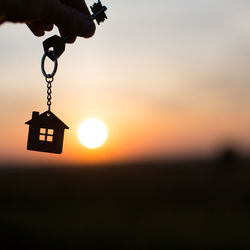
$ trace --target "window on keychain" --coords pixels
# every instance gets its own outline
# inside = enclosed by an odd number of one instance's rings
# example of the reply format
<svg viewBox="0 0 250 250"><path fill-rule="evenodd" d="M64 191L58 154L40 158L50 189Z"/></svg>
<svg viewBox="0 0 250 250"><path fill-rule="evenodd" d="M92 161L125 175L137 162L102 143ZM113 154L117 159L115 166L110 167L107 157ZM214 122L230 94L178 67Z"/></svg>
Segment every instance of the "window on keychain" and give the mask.
<svg viewBox="0 0 250 250"><path fill-rule="evenodd" d="M40 131L39 140L42 141L49 142L53 142L54 129L53 131L53 129L41 128L40 127Z"/></svg>

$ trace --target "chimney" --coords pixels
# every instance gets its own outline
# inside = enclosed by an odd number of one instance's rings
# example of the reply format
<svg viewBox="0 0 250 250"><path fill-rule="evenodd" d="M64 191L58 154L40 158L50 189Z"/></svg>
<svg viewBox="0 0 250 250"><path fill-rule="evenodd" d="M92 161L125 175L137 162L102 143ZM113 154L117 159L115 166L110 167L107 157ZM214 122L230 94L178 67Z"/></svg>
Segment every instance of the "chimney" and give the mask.
<svg viewBox="0 0 250 250"><path fill-rule="evenodd" d="M34 119L38 117L39 116L39 112L35 111L33 111L32 114L32 119Z"/></svg>

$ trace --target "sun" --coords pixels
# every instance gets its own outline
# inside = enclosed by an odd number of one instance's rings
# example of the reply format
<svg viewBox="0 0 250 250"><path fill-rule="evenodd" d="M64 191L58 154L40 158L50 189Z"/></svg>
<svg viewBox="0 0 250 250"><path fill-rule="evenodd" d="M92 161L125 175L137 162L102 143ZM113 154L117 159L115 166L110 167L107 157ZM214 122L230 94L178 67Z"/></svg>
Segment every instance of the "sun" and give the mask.
<svg viewBox="0 0 250 250"><path fill-rule="evenodd" d="M107 138L108 134L107 129L104 123L98 119L94 118L92 118L83 121L78 128L78 137L81 144L88 148L92 149L97 148L103 145L105 142Z"/></svg>

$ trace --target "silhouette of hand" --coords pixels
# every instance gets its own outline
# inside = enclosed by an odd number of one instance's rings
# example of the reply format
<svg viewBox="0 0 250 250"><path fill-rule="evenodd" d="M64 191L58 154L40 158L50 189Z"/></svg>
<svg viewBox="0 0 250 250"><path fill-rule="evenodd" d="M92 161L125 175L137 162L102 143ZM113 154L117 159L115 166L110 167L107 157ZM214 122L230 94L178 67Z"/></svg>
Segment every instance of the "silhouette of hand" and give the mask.
<svg viewBox="0 0 250 250"><path fill-rule="evenodd" d="M87 38L92 36L95 31L95 26L94 22L90 18L90 14L88 9L84 0L0 0L0 17L2 17L2 23L4 16L4 20L8 21L17 22L21 22L26 23L35 36L43 36L45 33L45 31L52 31L54 23L58 27L59 31L62 36L67 36L70 38L66 41L69 43L73 43L77 36L83 37Z"/></svg>

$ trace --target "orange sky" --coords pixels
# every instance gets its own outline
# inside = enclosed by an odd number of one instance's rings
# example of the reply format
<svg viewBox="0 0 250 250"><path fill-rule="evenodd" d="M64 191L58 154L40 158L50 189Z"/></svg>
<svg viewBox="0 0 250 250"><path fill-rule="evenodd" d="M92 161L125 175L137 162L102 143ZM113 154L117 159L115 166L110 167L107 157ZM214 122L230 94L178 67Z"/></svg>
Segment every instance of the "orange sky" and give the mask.
<svg viewBox="0 0 250 250"><path fill-rule="evenodd" d="M16 24L5 24L0 27L0 61L1 89L0 93L1 109L0 163L70 163L78 164L85 163L99 163L139 159L172 157L178 155L187 155L196 154L209 155L226 142L233 142L246 152L250 151L250 121L248 108L250 103L249 65L250 61L250 35L249 22L250 3L225 0L219 2L214 0L208 1L193 0L189 1L171 1L161 0L154 4L150 1L126 1L104 2L108 7L108 20L97 28L96 35L89 40L79 39L72 45L67 45L66 51L59 61L59 66L53 85L52 111L71 128L65 132L64 149L62 155L26 151L28 128L24 123L31 118L32 111L44 112L46 108L46 85L40 69L40 62L42 55L42 41L58 31L55 29L42 38L34 37L24 25ZM77 139L77 128L82 120L93 117L99 118L106 123L109 134L108 140L103 147L95 150L84 148Z"/></svg>

